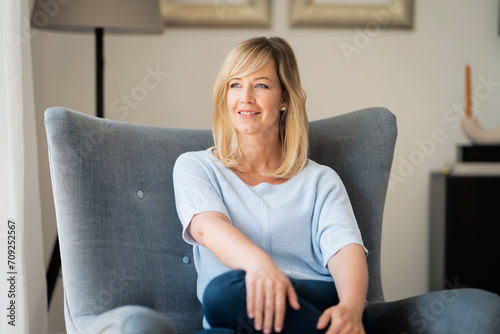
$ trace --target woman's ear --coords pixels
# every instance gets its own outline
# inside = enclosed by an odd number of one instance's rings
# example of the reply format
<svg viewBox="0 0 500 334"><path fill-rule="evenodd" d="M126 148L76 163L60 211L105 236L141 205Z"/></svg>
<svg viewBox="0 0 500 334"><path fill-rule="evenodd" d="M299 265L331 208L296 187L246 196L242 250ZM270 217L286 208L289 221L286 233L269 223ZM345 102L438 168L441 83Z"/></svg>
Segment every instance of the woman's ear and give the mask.
<svg viewBox="0 0 500 334"><path fill-rule="evenodd" d="M286 108L287 109L288 109L289 99L288 92L286 91L284 91L282 95L282 99L281 106Z"/></svg>

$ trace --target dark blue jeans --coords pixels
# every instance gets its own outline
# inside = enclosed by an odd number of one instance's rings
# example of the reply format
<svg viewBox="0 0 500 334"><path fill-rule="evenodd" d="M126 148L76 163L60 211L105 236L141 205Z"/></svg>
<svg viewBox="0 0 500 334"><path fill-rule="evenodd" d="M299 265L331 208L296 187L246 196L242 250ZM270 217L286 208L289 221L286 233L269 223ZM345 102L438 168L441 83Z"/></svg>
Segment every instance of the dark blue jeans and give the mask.
<svg viewBox="0 0 500 334"><path fill-rule="evenodd" d="M245 272L240 270L234 270L221 275L212 280L206 288L203 299L203 305L205 316L212 328L198 333L209 334L252 334L262 333L262 331L256 331L253 326L253 320L248 318L247 314L246 303ZM318 330L316 326L319 318L325 309L337 304L339 300L334 283L314 280L301 280L289 278L298 296L301 307L300 310L295 310L287 304L285 322L282 334L324 334L326 330ZM363 316L363 324L368 334L368 316L365 309Z"/></svg>

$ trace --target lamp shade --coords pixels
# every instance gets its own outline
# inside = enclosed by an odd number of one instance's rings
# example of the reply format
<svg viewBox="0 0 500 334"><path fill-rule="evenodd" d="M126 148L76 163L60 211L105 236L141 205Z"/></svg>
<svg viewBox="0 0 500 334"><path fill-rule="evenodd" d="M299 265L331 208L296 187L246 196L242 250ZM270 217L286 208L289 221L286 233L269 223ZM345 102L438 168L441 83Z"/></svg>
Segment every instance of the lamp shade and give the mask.
<svg viewBox="0 0 500 334"><path fill-rule="evenodd" d="M129 33L161 33L163 24L161 19L158 0L36 0L33 9L31 22L33 27L48 29L82 31L93 31L97 28L103 28L106 32Z"/></svg>

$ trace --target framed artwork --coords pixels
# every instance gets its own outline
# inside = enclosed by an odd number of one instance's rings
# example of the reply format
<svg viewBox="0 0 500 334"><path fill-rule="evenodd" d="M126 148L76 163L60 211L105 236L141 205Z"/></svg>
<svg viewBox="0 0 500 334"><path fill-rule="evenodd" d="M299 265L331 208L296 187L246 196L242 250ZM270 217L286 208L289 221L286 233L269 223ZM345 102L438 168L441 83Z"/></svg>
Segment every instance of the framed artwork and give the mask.
<svg viewBox="0 0 500 334"><path fill-rule="evenodd" d="M414 0L289 0L290 11L289 18L289 24L293 27L347 27L376 25L380 28L396 28L411 29L413 26L413 14Z"/></svg>
<svg viewBox="0 0 500 334"><path fill-rule="evenodd" d="M270 27L271 21L270 0L160 0L160 5L162 17L165 25L174 26L189 26L222 27L260 27L265 28Z"/></svg>

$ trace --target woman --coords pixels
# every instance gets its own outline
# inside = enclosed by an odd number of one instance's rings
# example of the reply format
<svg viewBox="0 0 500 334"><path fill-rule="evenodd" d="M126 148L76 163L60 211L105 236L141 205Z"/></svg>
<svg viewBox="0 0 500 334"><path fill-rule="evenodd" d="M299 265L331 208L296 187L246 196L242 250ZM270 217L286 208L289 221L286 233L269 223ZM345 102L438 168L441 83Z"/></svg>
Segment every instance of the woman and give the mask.
<svg viewBox="0 0 500 334"><path fill-rule="evenodd" d="M305 107L305 95L301 87L295 56L287 42L280 38L261 37L240 43L228 55L221 68L214 89L215 110L212 123L215 146L205 151L184 153L176 162L173 175L177 210L183 226L183 238L194 246L194 256L198 277L197 293L205 312L204 326L207 332L230 333L271 332L298 333L364 333L367 328L365 306L368 277L364 246L344 186L335 172L308 159L308 123Z"/></svg>

